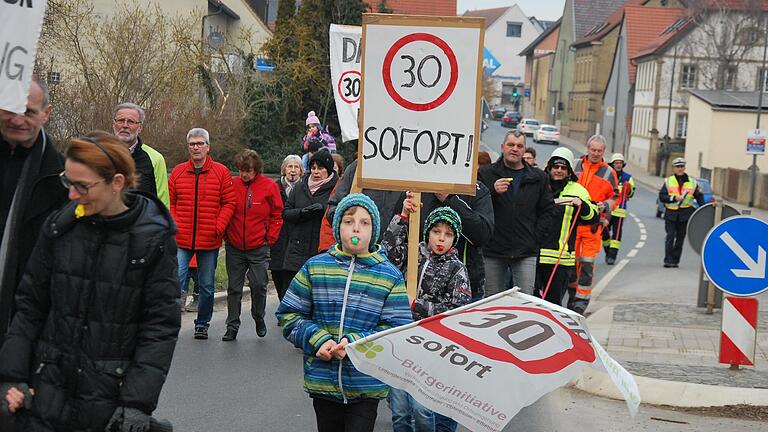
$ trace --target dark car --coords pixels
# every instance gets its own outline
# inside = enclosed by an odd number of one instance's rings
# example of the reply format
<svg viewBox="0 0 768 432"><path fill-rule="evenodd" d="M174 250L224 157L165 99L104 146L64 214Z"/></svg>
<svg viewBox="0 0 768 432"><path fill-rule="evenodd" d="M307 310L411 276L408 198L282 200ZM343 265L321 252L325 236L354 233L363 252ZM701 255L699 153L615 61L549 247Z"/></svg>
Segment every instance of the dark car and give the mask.
<svg viewBox="0 0 768 432"><path fill-rule="evenodd" d="M515 128L518 126L521 116L518 112L511 111L507 111L504 115L501 120L501 126Z"/></svg>
<svg viewBox="0 0 768 432"><path fill-rule="evenodd" d="M497 120L502 119L502 118L507 111L505 107L501 106L499 106L491 110L492 118Z"/></svg>
<svg viewBox="0 0 768 432"><path fill-rule="evenodd" d="M701 178L696 178L699 187L703 196L705 203L710 203L715 202L715 196L709 180ZM657 197L656 202L657 206L656 217L660 218L663 217L665 211L665 207L663 203ZM694 204L697 208L699 204L695 202Z"/></svg>

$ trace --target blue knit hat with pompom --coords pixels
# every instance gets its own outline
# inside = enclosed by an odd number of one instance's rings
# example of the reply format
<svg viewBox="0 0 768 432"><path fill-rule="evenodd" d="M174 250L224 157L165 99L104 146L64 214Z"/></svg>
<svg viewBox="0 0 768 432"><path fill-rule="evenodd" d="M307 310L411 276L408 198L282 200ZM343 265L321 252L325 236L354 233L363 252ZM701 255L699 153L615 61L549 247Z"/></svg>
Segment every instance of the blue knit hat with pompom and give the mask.
<svg viewBox="0 0 768 432"><path fill-rule="evenodd" d="M373 251L379 239L381 222L379 212L375 203L367 196L360 193L348 195L342 199L335 209L332 228L336 241L340 243L340 228L341 220L345 212L350 208L355 206L359 206L363 208L370 214L372 222L372 232L371 239L368 250Z"/></svg>

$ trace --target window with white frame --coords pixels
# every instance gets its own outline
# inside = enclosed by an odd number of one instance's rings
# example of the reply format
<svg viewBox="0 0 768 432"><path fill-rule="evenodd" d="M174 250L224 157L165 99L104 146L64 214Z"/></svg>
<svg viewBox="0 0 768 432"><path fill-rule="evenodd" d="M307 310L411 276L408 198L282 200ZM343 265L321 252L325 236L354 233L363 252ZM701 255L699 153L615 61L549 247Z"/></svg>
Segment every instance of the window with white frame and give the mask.
<svg viewBox="0 0 768 432"><path fill-rule="evenodd" d="M697 70L695 65L689 65L683 65L681 69L680 82L680 88L695 88L696 84L696 78Z"/></svg>
<svg viewBox="0 0 768 432"><path fill-rule="evenodd" d="M761 68L758 68L757 78L755 91L760 91L761 87L761 79L762 77L763 85L763 91L768 91L768 75L766 74L766 70Z"/></svg>
<svg viewBox="0 0 768 432"><path fill-rule="evenodd" d="M687 131L688 113L678 113L676 116L676 128L675 137L678 138L683 138L683 139L687 137Z"/></svg>

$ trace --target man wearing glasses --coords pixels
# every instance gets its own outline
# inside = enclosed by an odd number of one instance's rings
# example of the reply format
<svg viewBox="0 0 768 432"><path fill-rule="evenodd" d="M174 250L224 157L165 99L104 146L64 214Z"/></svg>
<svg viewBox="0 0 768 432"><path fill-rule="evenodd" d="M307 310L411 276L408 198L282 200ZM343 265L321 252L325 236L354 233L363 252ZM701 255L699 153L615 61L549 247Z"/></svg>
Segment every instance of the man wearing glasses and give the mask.
<svg viewBox="0 0 768 432"><path fill-rule="evenodd" d="M526 150L524 135L516 130L507 133L501 146L502 157L494 163L482 167L479 171L479 179L490 190L495 221L492 239L484 247L486 277L485 296L490 296L504 290L507 283L507 271L511 274L512 284L519 287L526 294L533 294L536 274L536 265L541 242L551 228L554 209L553 196L548 183L547 175L542 171L524 162L523 157Z"/></svg>
<svg viewBox="0 0 768 432"><path fill-rule="evenodd" d="M14 294L42 226L48 215L67 201L67 192L59 183L58 174L64 170L64 161L43 129L43 125L48 121L52 108L47 86L36 78L31 83L25 112L21 114L0 110L0 346L4 338L13 313ZM6 417L0 415L0 431L13 431L14 427Z"/></svg>
<svg viewBox="0 0 768 432"><path fill-rule="evenodd" d="M174 167L169 179L170 211L178 227L176 236L179 279L181 286L182 308L186 301L189 265L192 255L196 256L197 262L198 280L200 284L198 315L195 321L195 339L208 339L208 327L213 314L214 283L218 252L228 225L236 207L236 200L231 173L225 166L214 161L209 154L210 149L209 132L201 128L192 128L187 135L187 143L190 159Z"/></svg>
<svg viewBox="0 0 768 432"><path fill-rule="evenodd" d="M139 184L137 189L158 197L165 205L169 207L168 176L166 163L162 154L149 146L143 143L139 135L142 131L145 114L144 110L136 104L127 102L119 105L115 108L113 118L113 132L128 148L136 165L136 170L139 175Z"/></svg>

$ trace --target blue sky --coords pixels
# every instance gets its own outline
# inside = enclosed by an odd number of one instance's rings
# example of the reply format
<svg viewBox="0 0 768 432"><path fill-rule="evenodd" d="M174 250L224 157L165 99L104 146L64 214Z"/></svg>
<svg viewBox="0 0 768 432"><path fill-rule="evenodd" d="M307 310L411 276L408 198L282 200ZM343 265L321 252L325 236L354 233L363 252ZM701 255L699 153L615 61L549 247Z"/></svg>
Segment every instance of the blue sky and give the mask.
<svg viewBox="0 0 768 432"><path fill-rule="evenodd" d="M461 14L470 9L483 9L507 6L518 4L527 16L535 16L540 19L549 20L557 20L562 14L565 0L470 0L457 0L457 13Z"/></svg>

